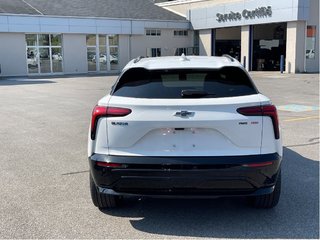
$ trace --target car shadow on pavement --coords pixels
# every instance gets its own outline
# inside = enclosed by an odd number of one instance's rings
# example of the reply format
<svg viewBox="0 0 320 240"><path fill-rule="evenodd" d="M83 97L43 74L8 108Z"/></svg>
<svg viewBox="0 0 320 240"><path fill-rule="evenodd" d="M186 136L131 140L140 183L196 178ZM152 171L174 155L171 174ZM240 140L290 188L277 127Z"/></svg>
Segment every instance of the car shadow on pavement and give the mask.
<svg viewBox="0 0 320 240"><path fill-rule="evenodd" d="M130 218L131 225L137 230L148 233L176 237L180 236L187 237L228 238L253 238L260 239L265 238L302 239L319 238L319 162L308 159L288 148L284 148L284 157L282 171L283 180L282 185L282 194L278 206L273 209L255 209L248 206L245 198L226 198L201 200L169 199L125 199L122 208L105 211L103 213L113 216Z"/></svg>
<svg viewBox="0 0 320 240"><path fill-rule="evenodd" d="M24 85L41 84L56 83L56 82L48 80L39 80L21 79L8 79L4 80L0 80L0 86L4 86L19 85Z"/></svg>

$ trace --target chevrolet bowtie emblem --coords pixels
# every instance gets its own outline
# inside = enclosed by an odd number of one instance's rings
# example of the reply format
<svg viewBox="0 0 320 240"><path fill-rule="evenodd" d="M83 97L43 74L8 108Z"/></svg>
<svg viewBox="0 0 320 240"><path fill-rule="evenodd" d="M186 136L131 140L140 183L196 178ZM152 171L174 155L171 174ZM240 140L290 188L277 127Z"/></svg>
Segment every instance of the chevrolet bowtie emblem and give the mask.
<svg viewBox="0 0 320 240"><path fill-rule="evenodd" d="M194 112L184 111L179 111L181 112L177 112L173 115L175 116L180 117L190 117L194 116L195 113Z"/></svg>

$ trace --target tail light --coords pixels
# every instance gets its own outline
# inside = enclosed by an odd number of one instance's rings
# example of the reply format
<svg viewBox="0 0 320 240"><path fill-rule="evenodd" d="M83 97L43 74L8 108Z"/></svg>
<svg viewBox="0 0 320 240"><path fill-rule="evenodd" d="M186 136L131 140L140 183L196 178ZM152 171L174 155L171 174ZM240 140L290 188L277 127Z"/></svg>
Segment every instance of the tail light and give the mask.
<svg viewBox="0 0 320 240"><path fill-rule="evenodd" d="M92 114L91 125L91 139L94 140L95 140L96 135L96 131L98 120L102 117L123 117L128 115L132 112L131 109L123 108L112 107L96 106L93 110Z"/></svg>
<svg viewBox="0 0 320 240"><path fill-rule="evenodd" d="M127 166L122 164L116 163L100 162L96 162L96 165L101 167L116 168L123 168Z"/></svg>
<svg viewBox="0 0 320 240"><path fill-rule="evenodd" d="M263 167L272 165L274 163L271 161L267 161L269 162L254 163L244 164L241 166L246 167L254 168L259 167Z"/></svg>
<svg viewBox="0 0 320 240"><path fill-rule="evenodd" d="M237 112L243 115L248 116L266 116L271 117L272 122L274 131L275 139L279 139L280 137L279 129L279 125L277 111L276 107L273 105L264 105L266 106L261 106L245 107L237 109Z"/></svg>

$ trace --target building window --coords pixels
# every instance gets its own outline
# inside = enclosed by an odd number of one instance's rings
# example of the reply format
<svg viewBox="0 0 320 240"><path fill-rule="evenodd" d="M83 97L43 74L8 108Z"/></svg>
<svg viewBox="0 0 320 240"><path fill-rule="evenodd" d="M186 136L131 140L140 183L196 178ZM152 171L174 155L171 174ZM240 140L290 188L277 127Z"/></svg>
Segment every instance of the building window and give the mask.
<svg viewBox="0 0 320 240"><path fill-rule="evenodd" d="M198 53L198 49L195 47L189 47L187 48L177 48L175 51L175 56L181 56L182 54L189 55L199 55Z"/></svg>
<svg viewBox="0 0 320 240"><path fill-rule="evenodd" d="M175 56L181 56L183 54L187 55L187 48L177 48L175 52Z"/></svg>
<svg viewBox="0 0 320 240"><path fill-rule="evenodd" d="M88 71L91 72L97 71L97 60L96 62L97 56L97 40L96 35L92 35L87 35L86 38L87 51L87 55Z"/></svg>
<svg viewBox="0 0 320 240"><path fill-rule="evenodd" d="M63 73L63 63L62 40L62 34L26 34L25 37L26 41L26 45L27 65L29 74L54 73Z"/></svg>
<svg viewBox="0 0 320 240"><path fill-rule="evenodd" d="M119 35L87 35L87 50L88 72L98 71L102 71L119 70L119 60L118 62L119 54Z"/></svg>
<svg viewBox="0 0 320 240"><path fill-rule="evenodd" d="M161 36L161 30L159 29L147 29L146 31L146 35L149 36Z"/></svg>
<svg viewBox="0 0 320 240"><path fill-rule="evenodd" d="M315 55L316 37L316 26L307 26L307 30L306 47L306 58L309 59L315 59Z"/></svg>
<svg viewBox="0 0 320 240"><path fill-rule="evenodd" d="M186 30L174 30L174 36L188 36L188 31Z"/></svg>
<svg viewBox="0 0 320 240"><path fill-rule="evenodd" d="M161 55L161 48L147 48L147 52L146 56L149 57L160 57Z"/></svg>

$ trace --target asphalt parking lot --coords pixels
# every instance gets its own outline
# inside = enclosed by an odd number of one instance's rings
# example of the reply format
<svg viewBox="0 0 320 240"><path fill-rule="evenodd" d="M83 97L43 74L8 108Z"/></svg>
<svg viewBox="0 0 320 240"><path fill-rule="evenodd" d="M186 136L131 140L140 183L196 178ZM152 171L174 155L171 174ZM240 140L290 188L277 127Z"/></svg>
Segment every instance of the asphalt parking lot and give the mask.
<svg viewBox="0 0 320 240"><path fill-rule="evenodd" d="M0 79L0 146L1 152L0 167L0 238L66 238L70 239L79 238L106 238L131 239L186 238L285 239L319 239L319 74L280 75L279 73L253 73L252 76L260 91L270 97L278 107L282 129L284 148L282 197L278 206L270 210L259 210L248 207L243 199L177 200L141 199L128 199L122 208L103 212L94 207L91 201L89 191L87 152L87 135L91 112L98 99L107 93L116 78L112 76L97 76L33 79Z"/></svg>

